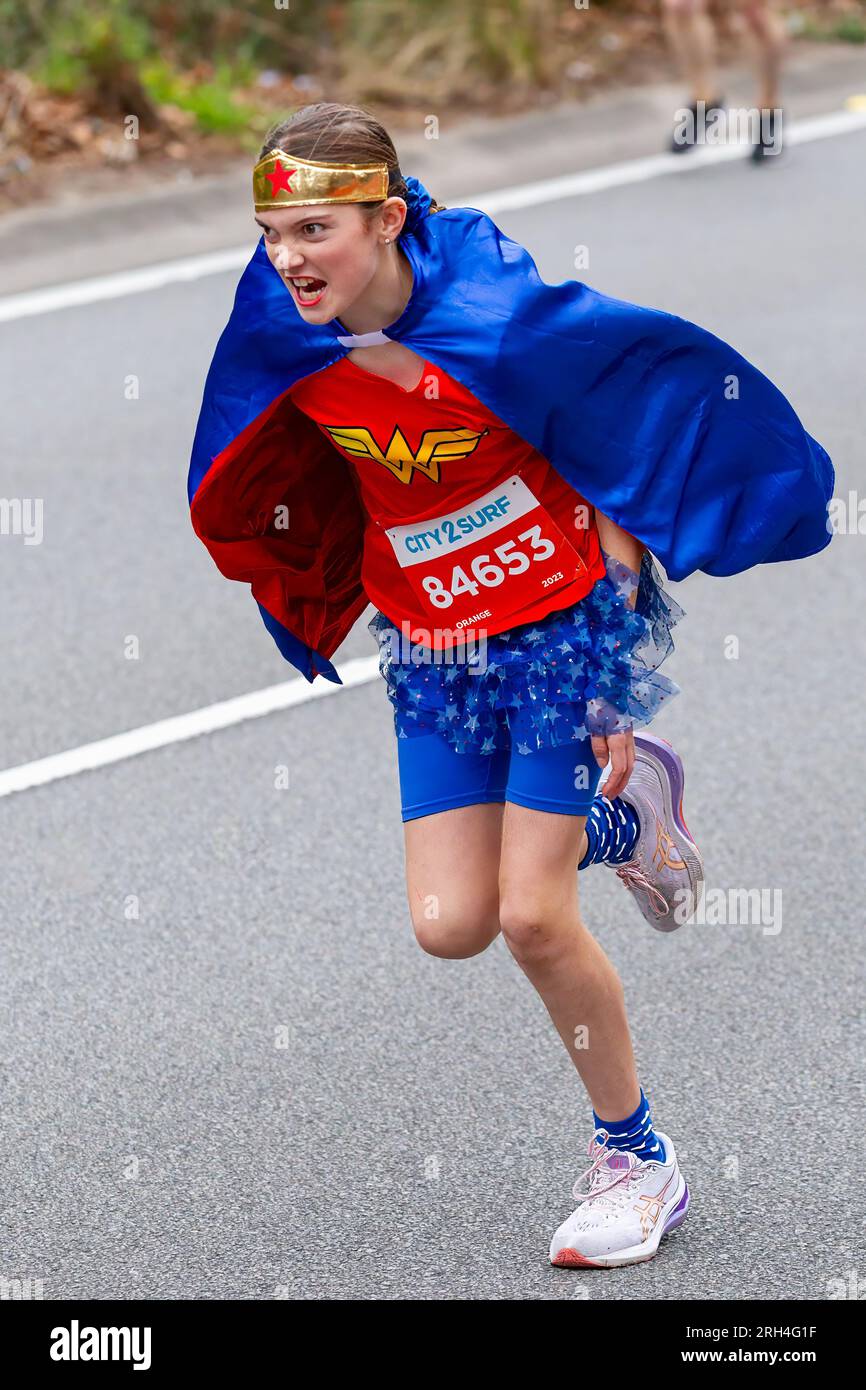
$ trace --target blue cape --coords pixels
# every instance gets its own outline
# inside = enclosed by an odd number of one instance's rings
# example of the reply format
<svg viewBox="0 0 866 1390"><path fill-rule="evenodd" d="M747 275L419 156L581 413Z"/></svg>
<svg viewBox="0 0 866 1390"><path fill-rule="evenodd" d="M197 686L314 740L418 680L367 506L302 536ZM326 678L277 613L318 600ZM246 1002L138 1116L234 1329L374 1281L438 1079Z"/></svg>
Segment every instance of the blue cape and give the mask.
<svg viewBox="0 0 866 1390"><path fill-rule="evenodd" d="M761 563L803 558L828 545L827 505L835 485L832 462L773 383L723 340L682 318L606 296L575 280L549 286L541 279L531 255L478 210L460 207L420 216L400 237L415 278L408 305L384 333L450 374L546 458L580 495L647 546L674 581L700 570L715 576L732 575ZM309 559L317 539L315 519L308 521L303 554L266 527L260 502L247 508L248 484L231 478L233 454L250 461L281 411L293 409L285 394L295 382L337 361L348 349L337 340L348 332L337 320L317 327L303 322L261 240L241 277L229 321L221 336L208 373L192 452L188 489L194 524L224 573L251 583L266 625L286 658L311 681L317 673L340 682L328 658L367 604L360 585L360 555L347 557L336 606L327 591L333 562L318 573ZM316 430L314 442L297 420L290 436L305 448L338 453ZM361 548L356 516L340 528L339 545ZM283 495L292 497L291 451L282 450ZM424 186L409 178L413 201L430 204ZM252 530L258 532L254 558L247 544ZM318 516L323 539L328 519Z"/></svg>

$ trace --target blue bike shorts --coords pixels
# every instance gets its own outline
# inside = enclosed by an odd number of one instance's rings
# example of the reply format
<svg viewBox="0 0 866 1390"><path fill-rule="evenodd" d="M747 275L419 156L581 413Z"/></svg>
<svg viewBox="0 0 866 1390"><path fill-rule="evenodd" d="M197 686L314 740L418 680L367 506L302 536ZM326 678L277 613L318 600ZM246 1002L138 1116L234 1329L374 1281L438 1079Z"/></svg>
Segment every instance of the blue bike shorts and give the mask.
<svg viewBox="0 0 866 1390"><path fill-rule="evenodd" d="M509 801L532 809L576 816L588 815L602 772L595 759L589 738L521 753L515 744L486 753L455 750L441 733L434 732L425 735L397 739L399 776L403 822L462 806Z"/></svg>

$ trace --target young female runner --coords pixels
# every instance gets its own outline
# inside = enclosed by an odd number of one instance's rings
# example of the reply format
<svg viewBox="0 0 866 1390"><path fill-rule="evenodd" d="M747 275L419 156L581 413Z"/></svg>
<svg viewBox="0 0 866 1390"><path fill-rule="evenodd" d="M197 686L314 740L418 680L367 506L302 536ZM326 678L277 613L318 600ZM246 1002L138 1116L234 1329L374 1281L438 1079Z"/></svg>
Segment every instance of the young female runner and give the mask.
<svg viewBox="0 0 866 1390"><path fill-rule="evenodd" d="M702 878L701 858L682 816L683 764L668 743L634 731L678 690L657 668L672 648L670 630L684 612L663 589L645 534L674 567L729 573L756 560L751 540L711 537L699 511L719 479L709 455L688 442L678 491L683 535L649 495L628 510L650 456L643 424L625 425L634 462L621 497L610 487L619 522L597 505L602 489L587 461L595 505L567 478L575 429L590 437L604 420L606 478L617 456L622 413L598 408L607 322L593 303L591 354L596 367L592 396L575 381L562 444L558 408L533 370L555 374L555 334L582 332L551 300L539 321L534 298L543 282L515 283L508 266L527 254L497 232L494 252L471 241L493 225L474 210L440 209L416 180L403 177L388 133L362 109L321 104L303 109L269 132L254 172L254 202L263 240L244 278L208 379L189 478L193 523L225 574L250 581L265 622L285 656L308 676L337 676L327 660L368 602L395 720L410 910L419 944L434 955L460 959L482 952L500 932L546 1006L594 1105L588 1168L574 1188L580 1205L553 1236L549 1259L558 1265L619 1265L652 1258L663 1234L684 1220L690 1197L671 1138L655 1129L638 1079L619 975L580 918L576 871L600 862L613 866L651 924L667 931L687 920ZM830 464L783 403L791 440L785 463L803 476L801 494L763 537L761 558L786 558L823 545L810 525ZM664 435L664 409L655 405L656 380L641 362L641 408ZM677 355L676 329L665 322L659 362ZM666 477L678 475L678 448L666 437ZM519 376L500 396L497 385L510 371L514 353ZM604 796L595 795L603 767L611 763ZM734 353L739 368L774 389ZM725 479L737 472L731 443ZM494 298L506 285L509 312ZM711 494L714 527L722 499Z"/></svg>

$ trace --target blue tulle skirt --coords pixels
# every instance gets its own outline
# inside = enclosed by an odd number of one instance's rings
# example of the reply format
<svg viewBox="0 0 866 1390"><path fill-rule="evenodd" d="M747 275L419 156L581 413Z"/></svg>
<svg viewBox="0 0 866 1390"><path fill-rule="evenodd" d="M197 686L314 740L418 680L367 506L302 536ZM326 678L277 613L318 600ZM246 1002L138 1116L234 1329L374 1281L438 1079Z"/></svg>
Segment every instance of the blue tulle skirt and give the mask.
<svg viewBox="0 0 866 1390"><path fill-rule="evenodd" d="M666 702L679 693L679 687L656 669L674 648L670 630L686 613L662 587L661 577L649 551L644 552L640 573L605 554L606 574L579 603L550 613L544 619L490 636L474 650L468 643L456 655L408 645L395 624L378 610L367 627L379 643L379 664L394 711L396 733L400 739L440 732L455 750L488 753L509 745L522 753L648 724ZM627 601L637 586L638 594L634 610Z"/></svg>

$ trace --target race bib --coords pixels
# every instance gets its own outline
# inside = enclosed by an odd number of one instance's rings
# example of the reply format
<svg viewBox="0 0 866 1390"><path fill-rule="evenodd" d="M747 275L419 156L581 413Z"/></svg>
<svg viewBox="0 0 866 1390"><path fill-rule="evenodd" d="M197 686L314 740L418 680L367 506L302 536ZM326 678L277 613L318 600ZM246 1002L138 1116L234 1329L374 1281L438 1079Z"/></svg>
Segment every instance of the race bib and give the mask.
<svg viewBox="0 0 866 1390"><path fill-rule="evenodd" d="M511 616L571 582L586 566L555 521L518 474L514 475L462 508L436 518L385 529L401 569L421 601L423 611L440 627L455 629L496 624L500 630L509 627Z"/></svg>

